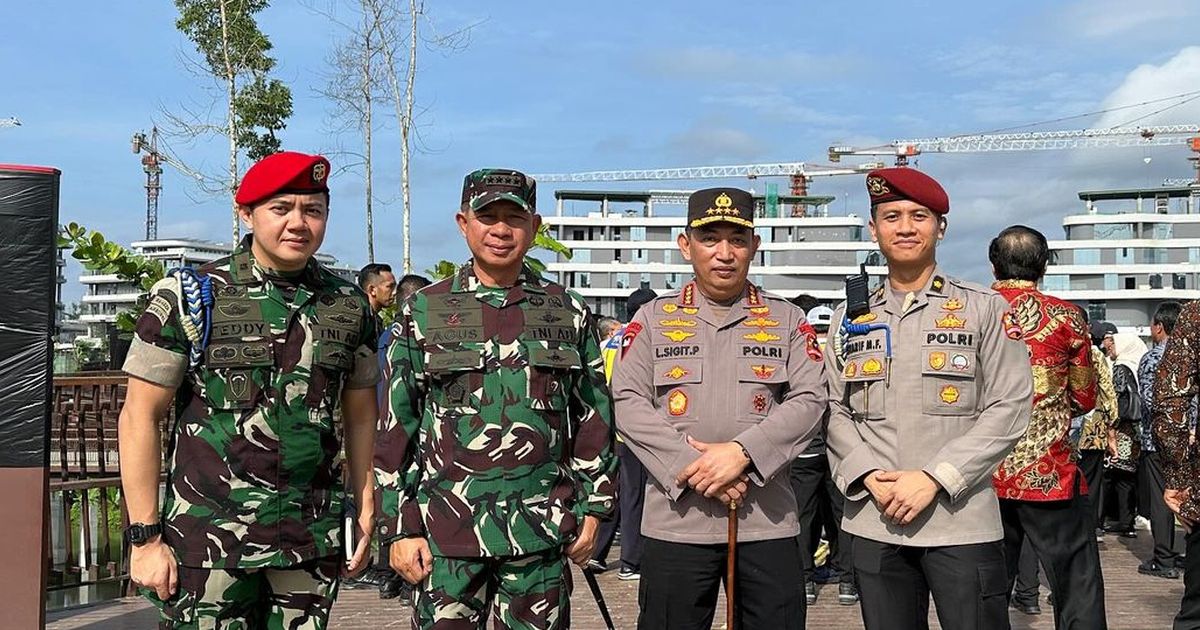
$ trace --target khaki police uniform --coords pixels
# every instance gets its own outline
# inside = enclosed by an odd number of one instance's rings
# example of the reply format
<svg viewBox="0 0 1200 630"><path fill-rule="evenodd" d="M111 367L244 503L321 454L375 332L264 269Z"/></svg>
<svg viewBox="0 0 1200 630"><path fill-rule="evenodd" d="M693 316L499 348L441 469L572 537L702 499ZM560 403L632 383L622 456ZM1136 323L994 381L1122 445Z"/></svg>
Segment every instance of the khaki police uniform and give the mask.
<svg viewBox="0 0 1200 630"><path fill-rule="evenodd" d="M891 359L887 359L887 341L883 329L859 336L847 336L840 330L845 306L836 311L826 348L831 409L827 438L834 481L846 496L843 530L854 535L854 566L863 591L864 617L868 628L924 627L929 599L910 594L905 583L920 577L893 570L896 563L918 566L934 595L943 627L982 628L1007 627L1005 607L1007 580L1000 544L1003 534L997 498L991 482L993 472L1022 435L1030 419L1032 384L1027 351L1004 297L985 287L950 279L935 268L926 288L903 296L882 287L871 295L869 314L857 318L856 323L885 323L891 327ZM872 499L862 480L874 471L924 470L942 487L935 500L909 525L894 525ZM998 600L1002 619L992 619L995 608ZM871 622L876 612L883 621ZM917 616L920 624L907 625Z"/></svg>

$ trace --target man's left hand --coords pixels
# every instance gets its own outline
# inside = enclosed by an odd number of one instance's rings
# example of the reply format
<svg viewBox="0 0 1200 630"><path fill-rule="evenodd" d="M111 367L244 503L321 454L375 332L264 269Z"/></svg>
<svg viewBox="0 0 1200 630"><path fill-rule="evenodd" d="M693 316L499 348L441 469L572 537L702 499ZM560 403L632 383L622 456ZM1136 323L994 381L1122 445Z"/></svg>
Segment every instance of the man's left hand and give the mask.
<svg viewBox="0 0 1200 630"><path fill-rule="evenodd" d="M599 518L588 514L584 519L577 538L566 548L565 552L572 562L582 568L586 566L593 554L595 548L596 534L599 524Z"/></svg>
<svg viewBox="0 0 1200 630"><path fill-rule="evenodd" d="M687 441L692 447L701 452L701 456L683 469L676 479L677 484L689 486L699 493L711 498L721 494L724 488L739 478L751 462L745 455L741 445L736 442L712 443L703 443L688 436Z"/></svg>
<svg viewBox="0 0 1200 630"><path fill-rule="evenodd" d="M354 577L361 573L368 565L373 530L375 518L374 510L361 510L356 521L355 544L352 557L347 562L342 571L343 577Z"/></svg>
<svg viewBox="0 0 1200 630"><path fill-rule="evenodd" d="M880 481L893 482L892 491L892 500L883 514L895 524L906 525L912 522L932 503L940 489L940 485L924 471L917 470L907 471L886 471L877 473L875 478Z"/></svg>

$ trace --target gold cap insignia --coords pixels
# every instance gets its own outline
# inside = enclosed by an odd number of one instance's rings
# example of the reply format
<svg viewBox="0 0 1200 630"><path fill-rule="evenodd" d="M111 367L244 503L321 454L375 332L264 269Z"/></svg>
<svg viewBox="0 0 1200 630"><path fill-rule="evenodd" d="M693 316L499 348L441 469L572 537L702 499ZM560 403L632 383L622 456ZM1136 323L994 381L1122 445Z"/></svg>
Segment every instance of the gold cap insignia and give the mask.
<svg viewBox="0 0 1200 630"><path fill-rule="evenodd" d="M739 215L738 210L734 208L732 199L725 193L721 193L714 201L714 206L706 210L706 213L710 215Z"/></svg>
<svg viewBox="0 0 1200 630"><path fill-rule="evenodd" d="M890 192L890 190L885 179L878 177L868 177L866 183L870 196L878 196L886 194Z"/></svg>
<svg viewBox="0 0 1200 630"><path fill-rule="evenodd" d="M319 162L312 167L312 179L316 182L320 182L324 181L327 175L327 169L324 163Z"/></svg>

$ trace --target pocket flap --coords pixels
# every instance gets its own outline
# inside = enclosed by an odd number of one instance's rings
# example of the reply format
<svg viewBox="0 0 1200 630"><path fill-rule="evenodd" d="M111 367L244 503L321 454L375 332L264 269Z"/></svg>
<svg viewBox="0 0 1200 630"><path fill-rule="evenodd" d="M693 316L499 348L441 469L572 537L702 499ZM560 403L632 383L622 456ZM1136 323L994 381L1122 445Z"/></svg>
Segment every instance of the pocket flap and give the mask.
<svg viewBox="0 0 1200 630"><path fill-rule="evenodd" d="M426 369L430 372L449 372L481 369L483 365L483 357L478 351L470 350L461 350L457 351L442 352L431 354L426 363Z"/></svg>
<svg viewBox="0 0 1200 630"><path fill-rule="evenodd" d="M928 347L923 349L922 375L936 375L946 377L973 378L976 373L976 351L973 349Z"/></svg>
<svg viewBox="0 0 1200 630"><path fill-rule="evenodd" d="M738 380L742 382L780 383L788 381L788 375L785 363L776 361L754 360L740 360L738 368Z"/></svg>
<svg viewBox="0 0 1200 630"><path fill-rule="evenodd" d="M354 352L347 344L328 340L318 341L315 346L313 360L315 364L331 367L341 370L350 370L354 363Z"/></svg>
<svg viewBox="0 0 1200 630"><path fill-rule="evenodd" d="M529 362L532 366L551 369L582 369L581 358L577 350L570 348L555 348L531 347L529 351Z"/></svg>
<svg viewBox="0 0 1200 630"><path fill-rule="evenodd" d="M693 384L702 382L702 361L698 359L681 359L674 361L660 361L653 364L655 386L670 386L676 384Z"/></svg>

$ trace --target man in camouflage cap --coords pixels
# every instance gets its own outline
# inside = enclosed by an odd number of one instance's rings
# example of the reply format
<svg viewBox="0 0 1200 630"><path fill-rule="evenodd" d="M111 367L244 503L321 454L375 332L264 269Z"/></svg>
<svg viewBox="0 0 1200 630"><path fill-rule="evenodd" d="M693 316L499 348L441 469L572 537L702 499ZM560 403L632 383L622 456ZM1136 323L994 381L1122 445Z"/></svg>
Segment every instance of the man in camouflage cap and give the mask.
<svg viewBox="0 0 1200 630"><path fill-rule="evenodd" d="M569 628L570 560L583 567L592 554L598 523L613 512L616 465L611 406L593 317L580 296L540 277L523 263L541 221L535 210L535 181L514 170L478 170L466 176L457 222L473 257L450 278L425 288L406 301L387 351L391 372L389 406L382 421L375 462L382 519L379 529L383 542L391 542L391 565L416 588L413 625L418 628L483 628L491 608L498 628Z"/></svg>
<svg viewBox="0 0 1200 630"><path fill-rule="evenodd" d="M231 627L324 629L341 573L354 573L364 567L374 518L370 466L376 411L374 388L379 379L374 318L363 292L321 266L313 257L323 241L328 217L328 163L324 157L287 152L266 157L247 172L236 196L240 218L252 230L230 255L193 270L178 271L155 285L123 368L130 377L119 426L122 486L130 517L131 578L161 610L162 628ZM342 445L335 419L340 414L352 490L360 510L356 547L348 564L342 567ZM169 448L165 502L159 510L160 420L167 416L173 401L175 417Z"/></svg>

